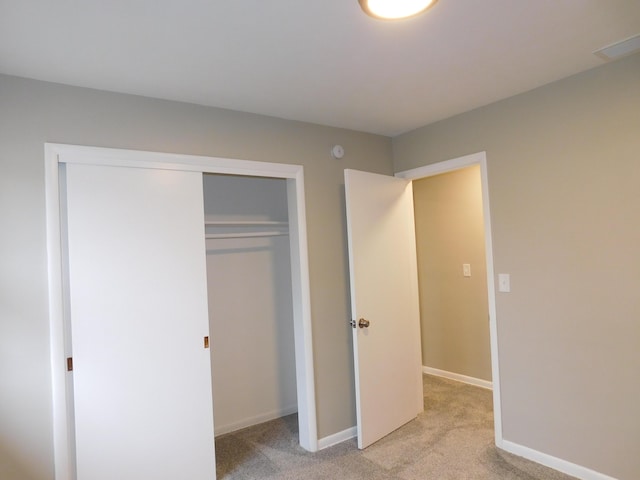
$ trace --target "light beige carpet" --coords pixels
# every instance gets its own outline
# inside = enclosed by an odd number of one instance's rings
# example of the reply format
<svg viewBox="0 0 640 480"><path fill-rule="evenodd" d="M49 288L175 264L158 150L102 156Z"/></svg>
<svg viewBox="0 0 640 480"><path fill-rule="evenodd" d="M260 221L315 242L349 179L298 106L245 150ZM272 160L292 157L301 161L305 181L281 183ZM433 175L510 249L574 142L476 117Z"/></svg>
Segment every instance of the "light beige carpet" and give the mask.
<svg viewBox="0 0 640 480"><path fill-rule="evenodd" d="M495 480L566 480L574 478L499 450L494 445L492 402L490 391L436 377L424 375L425 397L425 412L416 419L365 450L358 450L354 439L315 453L306 452L298 444L296 415L292 415L220 437L216 441L217 472L218 480L246 480L250 479L271 480L335 479L348 480Z"/></svg>

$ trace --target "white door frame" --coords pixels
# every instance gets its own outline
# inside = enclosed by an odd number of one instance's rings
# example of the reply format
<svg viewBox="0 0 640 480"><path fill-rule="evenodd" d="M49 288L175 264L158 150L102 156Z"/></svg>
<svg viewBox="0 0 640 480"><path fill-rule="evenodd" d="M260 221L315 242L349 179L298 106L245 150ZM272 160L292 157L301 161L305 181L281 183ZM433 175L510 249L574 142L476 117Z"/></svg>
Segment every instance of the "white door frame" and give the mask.
<svg viewBox="0 0 640 480"><path fill-rule="evenodd" d="M66 371L66 359L70 346L65 328L65 303L63 281L63 247L61 237L61 211L59 185L59 164L70 163L192 171L211 173L280 178L286 179L287 191L291 262L298 415L300 446L313 453L318 450L314 372L313 363L309 273L307 242L303 166L211 157L45 143L45 189L49 303L50 349L52 389L54 458L55 480L74 480L74 454L72 396L68 386L68 375Z"/></svg>
<svg viewBox="0 0 640 480"><path fill-rule="evenodd" d="M417 168L396 173L396 177L412 180L416 180L476 165L480 165L483 207L486 263L490 335L490 342L492 374L494 422L495 445L502 448L503 444L500 384L497 327L493 257L490 210L488 188L488 182L486 152L479 152L474 154L432 164Z"/></svg>

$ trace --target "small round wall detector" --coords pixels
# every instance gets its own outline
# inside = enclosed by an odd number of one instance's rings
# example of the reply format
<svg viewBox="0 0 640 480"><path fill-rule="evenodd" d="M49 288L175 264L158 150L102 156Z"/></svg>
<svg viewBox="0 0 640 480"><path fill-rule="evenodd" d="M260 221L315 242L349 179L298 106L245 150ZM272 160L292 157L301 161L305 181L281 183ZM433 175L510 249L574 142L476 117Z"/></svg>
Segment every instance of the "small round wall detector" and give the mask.
<svg viewBox="0 0 640 480"><path fill-rule="evenodd" d="M331 156L336 159L342 159L344 156L344 148L340 145L334 145L331 150Z"/></svg>

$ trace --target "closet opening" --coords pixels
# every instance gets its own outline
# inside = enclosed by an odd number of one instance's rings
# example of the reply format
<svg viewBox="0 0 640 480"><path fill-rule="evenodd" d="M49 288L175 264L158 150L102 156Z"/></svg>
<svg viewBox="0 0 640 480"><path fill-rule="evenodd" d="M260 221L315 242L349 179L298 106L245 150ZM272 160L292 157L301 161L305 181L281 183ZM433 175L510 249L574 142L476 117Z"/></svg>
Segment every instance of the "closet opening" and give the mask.
<svg viewBox="0 0 640 480"><path fill-rule="evenodd" d="M203 178L208 302L215 438L248 427L298 412L291 268L291 252L286 179L255 177L204 173ZM223 460L218 452L218 462Z"/></svg>

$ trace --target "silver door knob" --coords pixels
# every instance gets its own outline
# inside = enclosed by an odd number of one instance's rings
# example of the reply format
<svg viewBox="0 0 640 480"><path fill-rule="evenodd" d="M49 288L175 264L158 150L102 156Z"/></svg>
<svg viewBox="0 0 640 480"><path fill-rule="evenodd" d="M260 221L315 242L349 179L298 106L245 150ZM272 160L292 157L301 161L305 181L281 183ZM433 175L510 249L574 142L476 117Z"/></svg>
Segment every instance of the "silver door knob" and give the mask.
<svg viewBox="0 0 640 480"><path fill-rule="evenodd" d="M369 327L370 323L370 321L363 318L360 318L358 322L359 329L360 328L365 328Z"/></svg>

